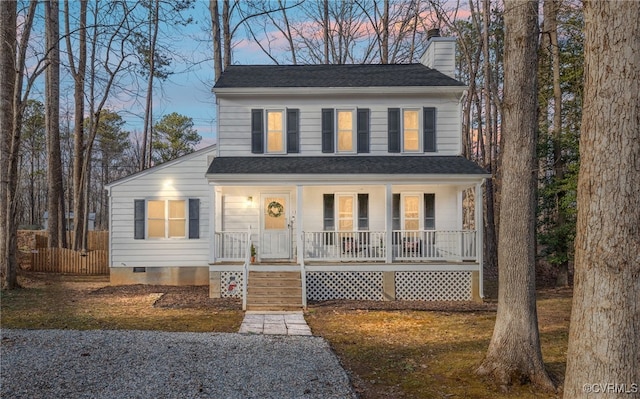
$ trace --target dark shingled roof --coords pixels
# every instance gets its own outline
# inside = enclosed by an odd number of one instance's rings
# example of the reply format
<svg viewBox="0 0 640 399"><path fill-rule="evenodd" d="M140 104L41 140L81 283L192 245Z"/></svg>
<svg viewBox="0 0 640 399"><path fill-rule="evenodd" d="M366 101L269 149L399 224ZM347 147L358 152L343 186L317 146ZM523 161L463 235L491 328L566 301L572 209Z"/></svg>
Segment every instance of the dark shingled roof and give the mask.
<svg viewBox="0 0 640 399"><path fill-rule="evenodd" d="M213 88L282 88L305 87L349 87L436 86L464 86L464 84L434 69L429 68L421 64L363 64L355 65L230 65L222 74Z"/></svg>
<svg viewBox="0 0 640 399"><path fill-rule="evenodd" d="M207 170L207 174L350 174L401 174L405 175L418 174L446 174L479 175L488 174L488 172L473 162L461 156L317 156L313 157L283 156L278 157L262 156L260 157L218 157L214 159Z"/></svg>

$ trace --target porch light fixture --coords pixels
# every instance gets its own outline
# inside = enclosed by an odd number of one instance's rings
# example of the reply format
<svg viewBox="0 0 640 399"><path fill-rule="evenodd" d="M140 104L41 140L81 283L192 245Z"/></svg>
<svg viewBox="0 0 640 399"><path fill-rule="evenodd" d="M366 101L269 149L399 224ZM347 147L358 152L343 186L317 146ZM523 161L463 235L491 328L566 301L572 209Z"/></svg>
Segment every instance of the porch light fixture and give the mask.
<svg viewBox="0 0 640 399"><path fill-rule="evenodd" d="M248 196L247 199L247 204L246 202L247 206L248 206L252 205L253 199L253 197L252 196Z"/></svg>

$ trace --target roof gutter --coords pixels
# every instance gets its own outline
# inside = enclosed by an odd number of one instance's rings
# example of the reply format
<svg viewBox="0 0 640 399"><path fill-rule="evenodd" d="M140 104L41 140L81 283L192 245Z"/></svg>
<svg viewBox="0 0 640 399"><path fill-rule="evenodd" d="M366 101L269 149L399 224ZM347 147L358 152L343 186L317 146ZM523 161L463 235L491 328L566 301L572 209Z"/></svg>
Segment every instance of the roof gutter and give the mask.
<svg viewBox="0 0 640 399"><path fill-rule="evenodd" d="M375 185L391 183L396 184L428 184L439 183L475 184L491 177L491 174L417 174L413 175L369 174L359 174L353 179L349 179L345 174L207 174L206 176L210 184L217 184L230 186L261 185L294 185L298 184L309 185L345 185L364 184Z"/></svg>

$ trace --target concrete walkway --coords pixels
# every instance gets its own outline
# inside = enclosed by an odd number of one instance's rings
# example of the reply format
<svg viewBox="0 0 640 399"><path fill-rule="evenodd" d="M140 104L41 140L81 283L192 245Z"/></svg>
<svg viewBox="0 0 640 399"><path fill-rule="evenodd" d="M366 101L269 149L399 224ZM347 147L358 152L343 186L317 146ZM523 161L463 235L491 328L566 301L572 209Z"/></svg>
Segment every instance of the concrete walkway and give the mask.
<svg viewBox="0 0 640 399"><path fill-rule="evenodd" d="M247 311L239 331L239 333L252 334L285 335L303 335L312 336L311 331L305 320L302 312L265 312Z"/></svg>

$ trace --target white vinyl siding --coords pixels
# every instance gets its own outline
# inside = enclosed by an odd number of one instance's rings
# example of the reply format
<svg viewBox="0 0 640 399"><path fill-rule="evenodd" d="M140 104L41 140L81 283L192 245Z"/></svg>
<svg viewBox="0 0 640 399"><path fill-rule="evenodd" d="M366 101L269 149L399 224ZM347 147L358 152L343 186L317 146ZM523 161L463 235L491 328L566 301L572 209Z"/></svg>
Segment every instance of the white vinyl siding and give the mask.
<svg viewBox="0 0 640 399"><path fill-rule="evenodd" d="M110 216L110 255L112 267L122 267L197 266L207 266L209 261L209 216L211 189L204 175L208 165L208 158L215 154L215 147L208 151L204 150L186 156L177 162L151 169L120 183L116 183L111 187L110 198L111 211ZM186 213L187 199L199 199L199 239L134 239L134 201L142 199L148 201L160 201L164 203L169 200L184 201ZM188 223L174 213L172 217L175 222L183 225L185 230L180 233L185 238Z"/></svg>
<svg viewBox="0 0 640 399"><path fill-rule="evenodd" d="M287 97L283 96L232 98L218 97L219 108L218 141L221 156L264 156L251 153L251 109L279 109L294 108L299 109L300 152L295 154L287 154L287 156L316 156L329 155L322 153L321 120L323 108L332 108L338 110L365 108L370 110L370 155L388 155L387 134L388 127L387 122L389 106L404 109L421 109L425 107L437 107L437 152L424 155L459 155L461 150L459 102L454 96L437 98L433 96L346 96L312 96L308 97Z"/></svg>

